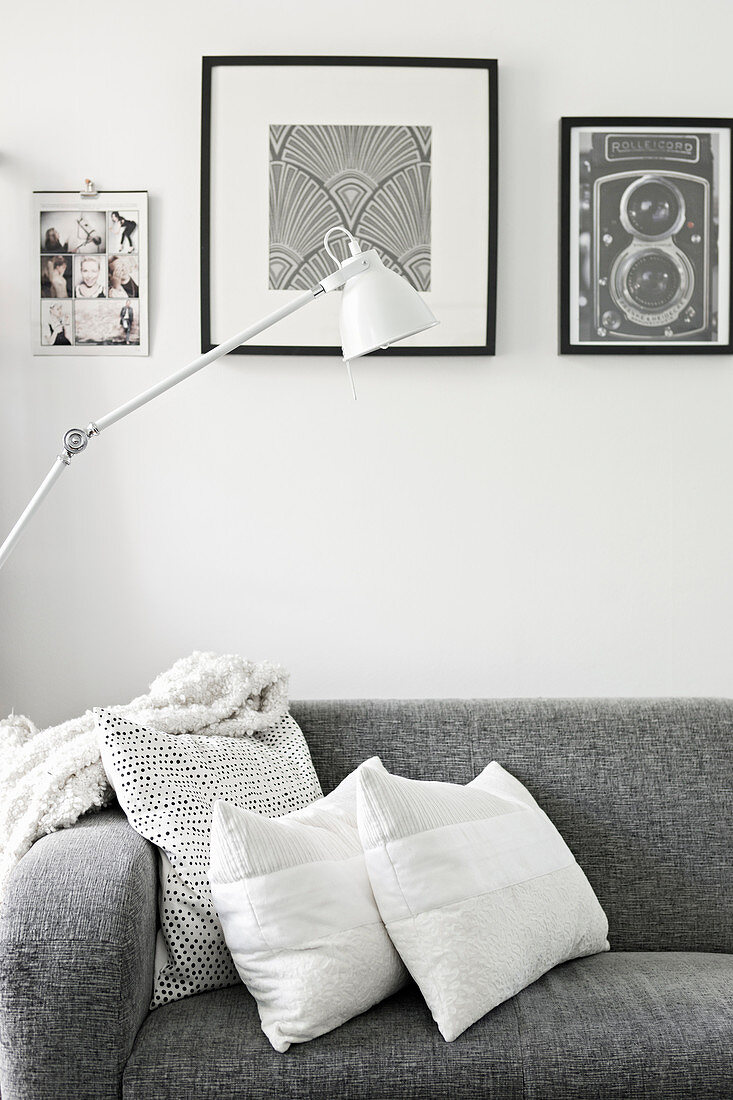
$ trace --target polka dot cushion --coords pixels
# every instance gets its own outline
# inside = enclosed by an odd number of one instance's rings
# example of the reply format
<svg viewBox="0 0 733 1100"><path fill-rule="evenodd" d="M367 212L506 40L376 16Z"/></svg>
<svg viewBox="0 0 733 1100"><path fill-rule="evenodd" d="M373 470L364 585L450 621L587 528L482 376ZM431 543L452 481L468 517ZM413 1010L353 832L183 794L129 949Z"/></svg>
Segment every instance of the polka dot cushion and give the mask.
<svg viewBox="0 0 733 1100"><path fill-rule="evenodd" d="M158 847L160 860L160 928L157 939L152 1008L193 994L237 983L239 979L213 905L208 879L210 832L213 804L219 799L273 818L301 808L322 795L302 731L288 714L269 729L242 737L223 737L186 734L171 735L143 727L105 711L96 712L103 764L120 803L134 829Z"/></svg>

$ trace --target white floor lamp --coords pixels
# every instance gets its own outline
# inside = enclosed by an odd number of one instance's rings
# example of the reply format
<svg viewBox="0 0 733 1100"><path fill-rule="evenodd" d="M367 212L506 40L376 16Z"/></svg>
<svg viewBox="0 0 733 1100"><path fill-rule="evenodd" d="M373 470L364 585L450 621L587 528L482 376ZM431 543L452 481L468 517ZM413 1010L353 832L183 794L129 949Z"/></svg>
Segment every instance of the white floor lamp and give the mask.
<svg viewBox="0 0 733 1100"><path fill-rule="evenodd" d="M346 229L337 226L329 230L324 239L324 248L339 266L335 272L273 313L196 359L185 367L101 418L89 423L86 429L72 428L65 433L62 453L58 456L46 477L0 548L0 568L4 565L30 519L74 456L84 450L91 438L217 359L325 293L343 288L340 318L340 332L344 359L347 364L353 359L406 338L439 323L419 294L400 276L385 267L375 250L361 251L360 245ZM347 233L351 257L341 263L328 246L329 237L336 231Z"/></svg>

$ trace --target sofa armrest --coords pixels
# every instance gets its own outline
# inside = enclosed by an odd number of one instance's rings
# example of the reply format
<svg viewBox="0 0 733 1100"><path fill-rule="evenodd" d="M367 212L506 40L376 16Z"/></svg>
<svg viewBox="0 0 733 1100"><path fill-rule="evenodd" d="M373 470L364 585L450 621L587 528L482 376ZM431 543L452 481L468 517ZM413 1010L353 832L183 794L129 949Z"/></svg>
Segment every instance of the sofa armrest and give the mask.
<svg viewBox="0 0 733 1100"><path fill-rule="evenodd" d="M131 829L120 810L106 810L39 840L12 873L0 913L0 1092L3 1100L85 1100L120 1097L123 1070L138 1031L148 1012L152 987L157 915L157 872L154 848Z"/></svg>

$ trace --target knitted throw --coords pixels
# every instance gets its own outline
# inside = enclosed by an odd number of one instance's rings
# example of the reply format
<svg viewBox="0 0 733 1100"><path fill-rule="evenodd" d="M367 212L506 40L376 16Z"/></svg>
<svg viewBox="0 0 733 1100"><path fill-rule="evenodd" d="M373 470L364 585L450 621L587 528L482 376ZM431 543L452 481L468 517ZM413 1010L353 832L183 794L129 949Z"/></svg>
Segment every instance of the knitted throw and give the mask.
<svg viewBox="0 0 733 1100"><path fill-rule="evenodd" d="M19 714L0 720L0 899L10 872L35 841L47 833L72 824L87 811L104 806L114 798L101 761L95 716L90 708L79 718L39 731L30 719ZM269 728L288 711L288 675L282 667L268 662L256 663L235 655L196 652L179 660L151 683L149 693L133 699L129 704L107 708L119 716L169 734L181 733L241 737Z"/></svg>

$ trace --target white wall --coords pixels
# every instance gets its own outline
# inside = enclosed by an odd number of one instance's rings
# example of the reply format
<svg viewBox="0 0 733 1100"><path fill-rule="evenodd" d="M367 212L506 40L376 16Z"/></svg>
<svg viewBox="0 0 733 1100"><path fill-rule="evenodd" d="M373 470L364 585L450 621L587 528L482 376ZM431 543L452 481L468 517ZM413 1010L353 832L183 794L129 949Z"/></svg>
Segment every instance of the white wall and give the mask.
<svg viewBox="0 0 733 1100"><path fill-rule="evenodd" d="M86 423L191 359L199 347L197 243L201 54L338 53L486 56L499 58L501 147L498 336L497 358L366 361L358 368L360 401L353 404L336 358L237 357L218 364L103 435L62 479L0 577L0 714L14 707L42 724L63 720L91 705L126 701L179 656L205 648L279 660L290 669L293 697L733 693L730 475L733 455L733 364L728 357L558 357L556 353L557 123L560 115L732 115L730 52L733 10L724 0L590 3L585 0L303 2L55 3L8 5L0 48L2 263L0 267L0 526L7 531L51 464L66 427ZM89 174L105 189L144 188L151 193L152 352L147 360L33 358L29 353L30 191L74 188Z"/></svg>

